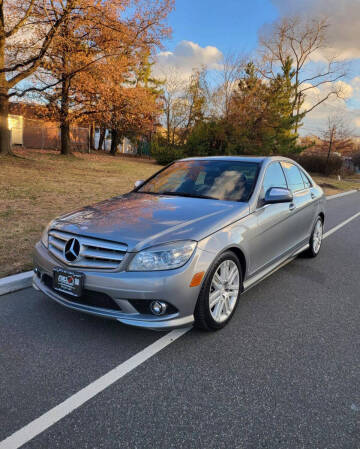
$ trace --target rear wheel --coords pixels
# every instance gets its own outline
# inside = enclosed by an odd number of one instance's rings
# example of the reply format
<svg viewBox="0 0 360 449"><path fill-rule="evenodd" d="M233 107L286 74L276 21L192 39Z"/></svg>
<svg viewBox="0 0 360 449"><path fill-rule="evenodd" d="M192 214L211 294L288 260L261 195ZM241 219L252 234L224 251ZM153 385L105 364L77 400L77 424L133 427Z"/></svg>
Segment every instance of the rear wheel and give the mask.
<svg viewBox="0 0 360 449"><path fill-rule="evenodd" d="M241 266L237 257L233 252L227 251L219 256L214 262L206 277L199 296L195 311L195 325L200 328L207 330L215 330L220 329L228 323L233 315L239 301L239 297L242 290L242 273Z"/></svg>
<svg viewBox="0 0 360 449"><path fill-rule="evenodd" d="M323 221L321 217L319 216L316 221L310 240L309 245L310 245L308 249L306 250L304 254L308 257L312 257L313 258L317 256L319 254L322 242L323 236Z"/></svg>

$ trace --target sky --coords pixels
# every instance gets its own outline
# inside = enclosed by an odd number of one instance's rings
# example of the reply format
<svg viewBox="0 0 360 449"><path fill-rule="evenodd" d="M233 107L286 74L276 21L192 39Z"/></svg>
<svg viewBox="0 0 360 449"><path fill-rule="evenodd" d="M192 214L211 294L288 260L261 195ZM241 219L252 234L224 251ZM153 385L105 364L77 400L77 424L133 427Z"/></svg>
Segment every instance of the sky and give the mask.
<svg viewBox="0 0 360 449"><path fill-rule="evenodd" d="M347 66L347 75L342 81L343 99L332 98L327 103L316 109L305 118L301 134L319 134L325 126L329 116L338 115L343 117L354 135L360 135L360 0L201 0L176 0L175 10L169 15L169 25L173 28L172 37L164 43L164 48L158 55L158 65L162 70L169 66L175 66L186 74L191 73L192 68L203 65L215 70L221 62L222 55L232 52L254 55L257 47L258 33L265 27L284 15L303 14L309 17L323 17L325 13L330 23L326 49L318 57L318 61L311 62L309 68L315 67L326 53L336 54ZM308 104L312 104L321 92L313 91L306 100Z"/></svg>

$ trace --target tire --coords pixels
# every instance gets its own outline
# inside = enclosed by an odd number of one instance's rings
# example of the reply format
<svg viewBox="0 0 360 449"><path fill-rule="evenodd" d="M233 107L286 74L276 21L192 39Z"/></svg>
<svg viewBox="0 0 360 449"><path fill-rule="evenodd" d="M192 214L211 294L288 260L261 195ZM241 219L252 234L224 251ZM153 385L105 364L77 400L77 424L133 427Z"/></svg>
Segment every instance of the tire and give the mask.
<svg viewBox="0 0 360 449"><path fill-rule="evenodd" d="M242 279L242 267L236 255L231 251L226 251L216 258L210 268L200 291L194 314L195 318L195 326L206 331L215 331L224 327L231 319L236 309L239 302L239 298L243 288ZM210 300L212 294L213 307L210 306Z"/></svg>
<svg viewBox="0 0 360 449"><path fill-rule="evenodd" d="M309 247L304 253L305 256L311 258L315 258L319 254L321 247L323 236L323 221L322 219L319 215L316 221L311 235L309 243Z"/></svg>

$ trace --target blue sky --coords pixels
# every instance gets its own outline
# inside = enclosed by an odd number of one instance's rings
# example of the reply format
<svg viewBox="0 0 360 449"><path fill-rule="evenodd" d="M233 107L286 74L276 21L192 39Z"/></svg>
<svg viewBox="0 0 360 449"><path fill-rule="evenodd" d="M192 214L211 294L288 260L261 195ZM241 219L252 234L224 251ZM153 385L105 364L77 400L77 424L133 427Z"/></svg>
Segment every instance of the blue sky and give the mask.
<svg viewBox="0 0 360 449"><path fill-rule="evenodd" d="M169 24L173 30L171 39L164 42L165 49L159 54L158 61L159 68L163 69L167 66L175 67L187 75L196 66L206 65L213 70L223 54L231 53L250 54L256 50L258 33L261 27L272 22L283 15L301 14L314 19L326 15L330 22L327 47L348 65L347 76L342 80L346 96L341 100L333 98L307 116L304 123L303 134L319 133L324 127L329 115L342 115L356 135L360 134L360 0L201 0L176 0L176 7L169 17ZM308 68L314 68L316 63L310 63ZM308 96L309 103L316 101Z"/></svg>
<svg viewBox="0 0 360 449"><path fill-rule="evenodd" d="M203 47L209 45L217 47L223 52L241 49L248 52L256 47L258 29L266 22L274 21L278 15L277 10L269 0L253 0L249 1L233 0L177 0L175 10L170 14L169 22L173 29L172 39L167 44L168 49L173 49L177 43L183 40L188 40L196 43Z"/></svg>

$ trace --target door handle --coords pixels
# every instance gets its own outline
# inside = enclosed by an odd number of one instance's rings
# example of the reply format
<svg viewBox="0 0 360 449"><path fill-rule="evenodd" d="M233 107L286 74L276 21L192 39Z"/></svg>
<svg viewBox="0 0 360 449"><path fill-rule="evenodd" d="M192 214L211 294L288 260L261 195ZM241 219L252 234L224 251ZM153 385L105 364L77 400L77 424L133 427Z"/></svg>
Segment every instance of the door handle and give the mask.
<svg viewBox="0 0 360 449"><path fill-rule="evenodd" d="M289 206L289 210L292 211L295 209L295 204L293 203L292 202Z"/></svg>
<svg viewBox="0 0 360 449"><path fill-rule="evenodd" d="M316 195L312 192L311 193L311 198L314 199L315 199Z"/></svg>

